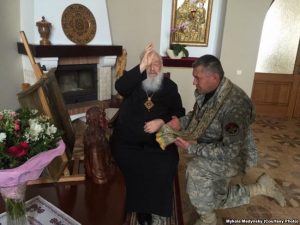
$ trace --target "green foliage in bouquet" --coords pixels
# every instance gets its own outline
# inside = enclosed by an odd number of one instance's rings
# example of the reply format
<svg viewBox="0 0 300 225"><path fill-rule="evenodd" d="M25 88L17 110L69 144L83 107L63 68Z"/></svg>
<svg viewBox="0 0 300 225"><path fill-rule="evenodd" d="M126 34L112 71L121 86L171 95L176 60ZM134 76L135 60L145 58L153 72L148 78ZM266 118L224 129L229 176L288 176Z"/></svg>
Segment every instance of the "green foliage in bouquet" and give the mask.
<svg viewBox="0 0 300 225"><path fill-rule="evenodd" d="M58 142L61 138L62 132L55 127L52 121L49 117L39 114L37 110L22 109L18 111L6 110L0 111L0 169L8 169L17 167L21 165L29 159L39 153L56 147Z"/></svg>
<svg viewBox="0 0 300 225"><path fill-rule="evenodd" d="M171 44L170 47L171 51L172 49L174 53L177 57L178 55L181 51L184 53L185 57L188 57L189 56L189 52L188 51L185 47L186 47L186 45L176 44Z"/></svg>

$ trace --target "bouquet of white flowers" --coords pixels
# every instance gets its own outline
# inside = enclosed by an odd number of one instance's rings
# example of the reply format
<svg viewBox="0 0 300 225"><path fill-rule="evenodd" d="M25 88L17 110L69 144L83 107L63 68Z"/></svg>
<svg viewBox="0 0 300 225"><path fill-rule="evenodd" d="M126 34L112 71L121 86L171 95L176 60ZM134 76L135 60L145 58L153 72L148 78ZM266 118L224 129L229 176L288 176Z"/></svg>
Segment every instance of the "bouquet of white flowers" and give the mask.
<svg viewBox="0 0 300 225"><path fill-rule="evenodd" d="M11 110L6 110L0 111L0 193L1 193L5 203L7 214L7 224L20 224L25 225L27 222L24 200L27 181L37 179L40 175L45 167L58 155L62 155L65 149L65 145L61 138L62 132L55 127L50 118L39 114L37 110L22 109L22 110L16 112Z"/></svg>

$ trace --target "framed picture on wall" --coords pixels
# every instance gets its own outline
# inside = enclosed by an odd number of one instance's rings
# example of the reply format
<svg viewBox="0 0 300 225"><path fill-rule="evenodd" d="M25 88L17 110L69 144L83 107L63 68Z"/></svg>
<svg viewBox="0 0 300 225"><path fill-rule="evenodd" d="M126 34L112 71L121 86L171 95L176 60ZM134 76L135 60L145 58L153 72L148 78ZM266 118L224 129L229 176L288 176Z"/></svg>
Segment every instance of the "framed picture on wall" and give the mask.
<svg viewBox="0 0 300 225"><path fill-rule="evenodd" d="M207 46L208 42L210 26L212 3L213 0L173 0L171 29L170 40L170 44L182 44L190 46Z"/></svg>

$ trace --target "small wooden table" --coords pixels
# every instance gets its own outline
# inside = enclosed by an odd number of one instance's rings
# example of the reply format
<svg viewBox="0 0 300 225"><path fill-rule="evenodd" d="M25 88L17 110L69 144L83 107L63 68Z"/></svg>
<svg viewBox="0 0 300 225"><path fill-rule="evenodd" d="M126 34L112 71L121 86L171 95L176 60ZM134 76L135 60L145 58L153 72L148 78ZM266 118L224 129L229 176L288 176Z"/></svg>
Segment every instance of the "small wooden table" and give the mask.
<svg viewBox="0 0 300 225"><path fill-rule="evenodd" d="M124 180L122 174L118 171L112 179L108 183L99 185L88 180L80 182L66 183L60 183L44 184L27 186L26 200L28 200L35 196L39 195L60 209L83 225L121 225L124 219L125 197L125 189ZM5 212L3 200L1 197L0 204L0 213Z"/></svg>

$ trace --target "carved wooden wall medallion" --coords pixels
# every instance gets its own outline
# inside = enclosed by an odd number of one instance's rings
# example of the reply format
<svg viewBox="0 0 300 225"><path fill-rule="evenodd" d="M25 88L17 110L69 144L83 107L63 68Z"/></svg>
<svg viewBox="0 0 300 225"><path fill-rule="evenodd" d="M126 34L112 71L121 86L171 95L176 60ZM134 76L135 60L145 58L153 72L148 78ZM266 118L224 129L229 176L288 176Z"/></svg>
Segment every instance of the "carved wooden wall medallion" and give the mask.
<svg viewBox="0 0 300 225"><path fill-rule="evenodd" d="M61 22L63 30L68 39L77 44L86 44L90 42L94 37L96 33L96 21L94 16L90 10L86 7L84 5L78 4L72 4L67 7L63 12Z"/></svg>

